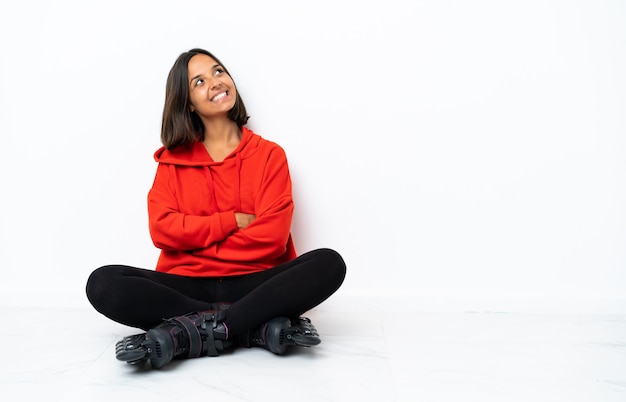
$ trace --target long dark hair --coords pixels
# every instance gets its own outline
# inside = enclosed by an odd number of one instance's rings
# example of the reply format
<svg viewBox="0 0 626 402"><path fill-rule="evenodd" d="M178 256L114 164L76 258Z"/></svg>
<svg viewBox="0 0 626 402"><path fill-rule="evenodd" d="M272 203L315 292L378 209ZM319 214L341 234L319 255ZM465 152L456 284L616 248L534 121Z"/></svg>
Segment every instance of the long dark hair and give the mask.
<svg viewBox="0 0 626 402"><path fill-rule="evenodd" d="M223 67L226 73L230 75L225 66L213 54L203 49L195 48L181 54L174 63L167 77L165 102L163 112L161 134L161 141L168 150L180 145L191 144L204 134L204 126L198 115L190 110L188 78L188 63L193 56L203 54L212 58ZM228 113L229 119L235 122L240 128L247 123L249 117L239 91L236 91L236 101L234 106Z"/></svg>

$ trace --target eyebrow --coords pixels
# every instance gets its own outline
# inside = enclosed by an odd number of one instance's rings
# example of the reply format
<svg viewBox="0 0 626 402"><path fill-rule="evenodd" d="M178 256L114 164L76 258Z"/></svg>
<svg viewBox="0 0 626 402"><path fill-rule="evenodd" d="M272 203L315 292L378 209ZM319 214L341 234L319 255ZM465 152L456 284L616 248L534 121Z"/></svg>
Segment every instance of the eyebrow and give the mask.
<svg viewBox="0 0 626 402"><path fill-rule="evenodd" d="M196 75L190 79L189 84L191 85L193 81L202 76L202 73ZM221 64L215 64L211 69L213 70L219 67L224 68Z"/></svg>

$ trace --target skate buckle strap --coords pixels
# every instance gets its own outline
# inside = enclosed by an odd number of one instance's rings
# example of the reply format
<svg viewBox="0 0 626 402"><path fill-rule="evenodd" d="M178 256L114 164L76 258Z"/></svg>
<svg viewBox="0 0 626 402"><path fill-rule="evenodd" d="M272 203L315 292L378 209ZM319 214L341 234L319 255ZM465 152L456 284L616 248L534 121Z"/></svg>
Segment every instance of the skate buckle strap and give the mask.
<svg viewBox="0 0 626 402"><path fill-rule="evenodd" d="M201 353L202 349L202 341L200 333L198 329L194 323L191 319L185 316L179 316L172 319L181 325L182 327L187 333L189 341L188 352L188 357L193 358L199 357Z"/></svg>
<svg viewBox="0 0 626 402"><path fill-rule="evenodd" d="M207 356L219 356L218 347L222 348L221 347L221 342L215 340L213 328L217 327L217 319L216 315L211 313L203 312L201 315L201 328L206 331L207 337ZM209 323L209 328L207 328L207 323Z"/></svg>

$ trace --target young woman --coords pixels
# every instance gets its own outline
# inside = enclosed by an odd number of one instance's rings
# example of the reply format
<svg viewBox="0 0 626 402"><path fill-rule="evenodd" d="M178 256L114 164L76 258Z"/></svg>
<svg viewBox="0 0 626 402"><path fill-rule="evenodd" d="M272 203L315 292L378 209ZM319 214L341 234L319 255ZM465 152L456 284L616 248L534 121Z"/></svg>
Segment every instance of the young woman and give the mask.
<svg viewBox="0 0 626 402"><path fill-rule="evenodd" d="M173 359L215 355L229 346L261 346L277 354L284 354L291 345L309 347L321 343L316 328L302 314L323 302L341 286L346 272L345 263L338 253L330 249L320 249L297 255L290 234L293 210L291 182L286 155L280 146L259 136L245 126L248 118L245 106L233 80L224 66L215 56L203 49L193 49L180 55L168 74L161 137L163 147L154 154L158 165L153 185L148 195L149 229L154 243L161 251L155 271L116 264L97 268L89 277L86 288L88 299L97 311L117 322L148 331L121 339L116 346L116 358L129 363L149 361L154 368L161 368Z"/></svg>

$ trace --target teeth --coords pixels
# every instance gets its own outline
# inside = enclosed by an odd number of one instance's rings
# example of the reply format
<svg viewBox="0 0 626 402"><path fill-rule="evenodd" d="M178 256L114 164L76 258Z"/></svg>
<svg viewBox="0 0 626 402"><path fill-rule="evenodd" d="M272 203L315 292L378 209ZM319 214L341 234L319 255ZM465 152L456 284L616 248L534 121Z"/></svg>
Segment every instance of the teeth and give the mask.
<svg viewBox="0 0 626 402"><path fill-rule="evenodd" d="M222 92L224 93L221 93L215 96L212 100L213 101L217 101L226 96L227 94L227 92Z"/></svg>

